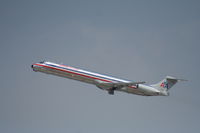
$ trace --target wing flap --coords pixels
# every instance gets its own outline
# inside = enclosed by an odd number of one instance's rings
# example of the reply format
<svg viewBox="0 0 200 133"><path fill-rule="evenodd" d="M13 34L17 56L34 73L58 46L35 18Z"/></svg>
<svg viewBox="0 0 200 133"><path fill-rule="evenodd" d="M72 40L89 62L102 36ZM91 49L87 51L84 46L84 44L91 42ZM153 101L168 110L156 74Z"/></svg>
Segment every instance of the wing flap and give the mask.
<svg viewBox="0 0 200 133"><path fill-rule="evenodd" d="M122 82L116 82L112 83L114 82L110 83L106 82L101 82L97 81L97 86L101 87L102 88L120 88L127 87L139 84L144 84L145 82L144 81L138 82L126 82L128 83Z"/></svg>
<svg viewBox="0 0 200 133"><path fill-rule="evenodd" d="M121 82L117 83L102 83L102 85L112 87L126 87L135 85L139 84L143 84L146 82L141 81L143 82L131 82L125 83Z"/></svg>

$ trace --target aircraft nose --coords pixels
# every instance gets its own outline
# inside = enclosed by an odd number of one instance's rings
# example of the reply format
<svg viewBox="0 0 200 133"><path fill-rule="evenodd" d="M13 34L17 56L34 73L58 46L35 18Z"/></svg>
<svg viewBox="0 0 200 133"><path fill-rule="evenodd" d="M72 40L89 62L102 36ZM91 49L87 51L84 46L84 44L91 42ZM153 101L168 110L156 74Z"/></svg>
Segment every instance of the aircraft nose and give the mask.
<svg viewBox="0 0 200 133"><path fill-rule="evenodd" d="M32 63L31 68L34 70L32 71L36 71L35 65L33 64Z"/></svg>

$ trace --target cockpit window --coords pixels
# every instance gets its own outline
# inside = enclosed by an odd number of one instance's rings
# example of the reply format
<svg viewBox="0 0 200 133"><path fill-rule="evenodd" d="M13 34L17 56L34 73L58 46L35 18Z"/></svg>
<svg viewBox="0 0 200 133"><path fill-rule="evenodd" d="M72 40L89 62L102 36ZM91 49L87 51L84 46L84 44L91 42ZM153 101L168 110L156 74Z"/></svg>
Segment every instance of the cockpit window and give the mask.
<svg viewBox="0 0 200 133"><path fill-rule="evenodd" d="M45 63L43 62L45 61L42 61L38 63L42 64Z"/></svg>

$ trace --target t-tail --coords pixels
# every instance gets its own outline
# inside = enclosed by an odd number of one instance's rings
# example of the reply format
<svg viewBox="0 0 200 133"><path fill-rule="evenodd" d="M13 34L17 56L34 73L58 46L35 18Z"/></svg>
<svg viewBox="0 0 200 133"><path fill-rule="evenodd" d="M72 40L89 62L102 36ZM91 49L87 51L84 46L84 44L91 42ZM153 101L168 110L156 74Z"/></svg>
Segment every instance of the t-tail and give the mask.
<svg viewBox="0 0 200 133"><path fill-rule="evenodd" d="M152 87L160 91L161 93L159 94L163 95L168 96L169 94L168 90L174 86L177 82L182 81L188 81L183 79L178 79L170 76L166 76L166 78L156 84L151 85Z"/></svg>

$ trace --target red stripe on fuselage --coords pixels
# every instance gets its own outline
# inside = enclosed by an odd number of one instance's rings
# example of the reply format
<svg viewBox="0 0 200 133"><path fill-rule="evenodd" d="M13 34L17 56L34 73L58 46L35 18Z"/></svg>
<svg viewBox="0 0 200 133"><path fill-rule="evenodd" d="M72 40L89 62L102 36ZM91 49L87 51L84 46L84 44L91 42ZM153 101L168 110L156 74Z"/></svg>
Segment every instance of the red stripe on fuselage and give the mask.
<svg viewBox="0 0 200 133"><path fill-rule="evenodd" d="M60 71L66 72L69 73L78 75L83 76L89 78L95 79L107 82L113 82L108 80L107 80L94 77L86 75L81 74L79 73L73 72L66 70L62 69L49 66L41 64L35 64L33 65L40 66L53 69Z"/></svg>
<svg viewBox="0 0 200 133"><path fill-rule="evenodd" d="M78 75L85 77L94 79L103 81L108 82L113 82L108 80L107 80L94 77L82 74L74 72L73 72L66 70L58 68L53 67L51 66L40 64L34 64L32 65L40 66L53 69L56 70L65 72ZM127 87L137 89L135 86L129 86Z"/></svg>

